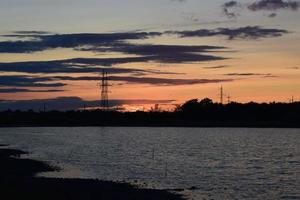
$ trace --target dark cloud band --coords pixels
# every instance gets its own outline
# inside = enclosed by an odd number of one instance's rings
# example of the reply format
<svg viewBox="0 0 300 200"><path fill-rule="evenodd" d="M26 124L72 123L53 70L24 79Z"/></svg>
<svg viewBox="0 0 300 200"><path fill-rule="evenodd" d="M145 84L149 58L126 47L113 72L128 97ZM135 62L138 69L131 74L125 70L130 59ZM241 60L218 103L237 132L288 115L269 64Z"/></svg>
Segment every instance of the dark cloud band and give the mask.
<svg viewBox="0 0 300 200"><path fill-rule="evenodd" d="M45 77L38 77L26 76L14 75L16 76L10 75L12 76L0 76L0 87L6 87L10 86L15 87L61 87L66 85L64 83L52 82L50 82L54 80L53 79Z"/></svg>
<svg viewBox="0 0 300 200"><path fill-rule="evenodd" d="M181 58L188 57L187 61L205 61L218 59L218 57L213 55L207 56L201 55L197 57L193 54L199 54L209 50L211 51L216 49L225 47L204 46L168 45L133 44L128 41L131 40L141 40L166 34L174 34L179 35L182 37L196 37L226 36L230 39L240 38L241 39L253 39L271 37L278 37L288 32L286 30L276 29L269 29L256 26L247 26L249 27L231 28L203 29L192 31L178 31L156 32L132 32L118 33L96 34L87 33L73 34L26 34L21 31L24 34L4 35L8 37L15 37L19 38L28 37L32 39L28 40L6 41L0 42L0 53L30 53L58 48L70 48L81 51L114 52L147 56L146 60L150 61L165 62L185 62L187 59L179 59ZM235 4L231 2L226 6L234 6ZM256 37L250 37L254 33Z"/></svg>
<svg viewBox="0 0 300 200"><path fill-rule="evenodd" d="M39 88L45 87L50 88L56 87L61 87L66 85L65 81L100 81L101 77L99 76L83 76L79 77L65 76L39 77L25 76L15 75L17 76L10 75L12 76L0 76L0 93L5 93L28 92L57 92L62 90L31 90L25 89L22 87ZM168 78L146 77L124 76L109 76L108 78L110 82L119 82L129 84L146 84L158 86L174 86L183 85L206 84L211 83L230 82L235 80L233 79L176 79ZM2 87L16 87L9 89Z"/></svg>
<svg viewBox="0 0 300 200"><path fill-rule="evenodd" d="M217 83L224 82L228 82L235 81L232 79L175 79L165 78L147 77L143 77L123 76L109 76L108 79L110 81L115 81L129 83L148 84L152 85L167 86L188 85L200 84ZM57 77L53 77L54 80L61 80L80 81L84 80L91 81L95 81L99 80L99 77L73 77L59 76Z"/></svg>
<svg viewBox="0 0 300 200"><path fill-rule="evenodd" d="M184 31L168 32L170 33L177 34L181 37L205 37L220 36L224 36L228 38L229 40L242 39L252 40L264 38L279 37L285 34L290 33L288 31L283 29L279 29L263 28L259 26L246 26L248 27L232 28L221 28L209 30L210 29L203 29L192 31Z"/></svg>
<svg viewBox="0 0 300 200"><path fill-rule="evenodd" d="M0 88L0 93L47 93L52 92L50 93L55 92L62 92L66 90L52 90L54 89L50 90L34 90L19 88Z"/></svg>
<svg viewBox="0 0 300 200"><path fill-rule="evenodd" d="M69 110L75 110L80 109L84 107L89 108L89 107L93 108L98 107L101 105L100 101L90 101L84 100L78 97L59 97L52 99L44 99L22 100L15 101L9 100L1 100L0 109L1 111L10 109L15 110L29 110L31 109L36 111L43 110L45 105L46 110L60 110L64 111ZM129 100L125 99L111 99L109 102L109 106L113 107L117 106L147 104L169 104L175 101L173 100L157 100L133 99Z"/></svg>
<svg viewBox="0 0 300 200"><path fill-rule="evenodd" d="M268 15L268 17L273 18L277 16L277 15L276 11L285 10L294 11L298 11L300 7L300 2L295 0L258 0L252 3L242 3L232 0L234 1L229 1L223 4L222 5L221 7L224 14L226 16L229 18L235 18L240 15L241 9L245 9L252 12L263 11L270 11L273 12ZM239 11L236 9L240 9Z"/></svg>
<svg viewBox="0 0 300 200"><path fill-rule="evenodd" d="M295 11L299 9L300 7L300 3L299 1L295 1L289 0L290 1L280 0L260 0L249 5L248 8L249 10L254 11L266 10L268 11L285 10L290 10Z"/></svg>
<svg viewBox="0 0 300 200"><path fill-rule="evenodd" d="M133 57L131 58L79 58L62 60L44 61L36 61L20 62L0 63L0 72L17 72L26 73L37 74L44 73L42 74L71 73L100 73L104 69L111 74L129 73L142 74L175 74L171 72L164 72L152 70L148 70L131 68L119 68L113 67L115 68L107 67L118 64L145 62L149 61L147 57Z"/></svg>

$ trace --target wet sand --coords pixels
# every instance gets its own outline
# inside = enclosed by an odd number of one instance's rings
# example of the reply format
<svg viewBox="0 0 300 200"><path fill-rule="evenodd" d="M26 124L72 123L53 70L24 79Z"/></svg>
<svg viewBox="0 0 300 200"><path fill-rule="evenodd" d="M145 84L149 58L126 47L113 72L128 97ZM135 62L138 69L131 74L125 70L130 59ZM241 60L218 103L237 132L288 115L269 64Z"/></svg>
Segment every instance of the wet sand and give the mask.
<svg viewBox="0 0 300 200"><path fill-rule="evenodd" d="M24 159L20 157L23 154L27 154L27 152L15 149L11 149L6 145L0 145L0 199L6 199L15 200L28 199L35 200L39 199L48 200L124 200L181 200L185 199L181 195L172 193L164 190L146 189L141 188L125 183L119 183L89 179L68 179L35 177L36 173L60 170L54 166L50 166L46 163L40 161L29 159Z"/></svg>

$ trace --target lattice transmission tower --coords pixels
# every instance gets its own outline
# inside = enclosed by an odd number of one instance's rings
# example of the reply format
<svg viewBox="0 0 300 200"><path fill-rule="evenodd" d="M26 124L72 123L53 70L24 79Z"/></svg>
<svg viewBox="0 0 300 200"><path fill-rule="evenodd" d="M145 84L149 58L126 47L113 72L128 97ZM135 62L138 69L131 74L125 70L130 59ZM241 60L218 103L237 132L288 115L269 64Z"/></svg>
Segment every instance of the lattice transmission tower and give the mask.
<svg viewBox="0 0 300 200"><path fill-rule="evenodd" d="M223 86L221 86L219 95L220 97L220 103L223 104L225 94L224 93Z"/></svg>
<svg viewBox="0 0 300 200"><path fill-rule="evenodd" d="M106 110L105 111L109 109L109 99L108 95L109 91L108 76L108 73L103 70L102 73L101 81L100 85L101 95L101 105L100 105L102 110Z"/></svg>

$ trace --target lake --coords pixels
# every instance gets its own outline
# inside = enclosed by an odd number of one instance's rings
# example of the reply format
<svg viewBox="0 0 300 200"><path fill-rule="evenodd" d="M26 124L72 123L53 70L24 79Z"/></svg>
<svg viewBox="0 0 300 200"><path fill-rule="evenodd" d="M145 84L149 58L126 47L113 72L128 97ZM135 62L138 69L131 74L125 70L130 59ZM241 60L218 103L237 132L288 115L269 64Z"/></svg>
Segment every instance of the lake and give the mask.
<svg viewBox="0 0 300 200"><path fill-rule="evenodd" d="M175 128L87 127L79 128L0 128L0 143L9 144L13 147L28 151L31 153L28 157L41 160L63 168L61 172L42 174L44 176L57 177L97 178L102 180L125 181L151 188L170 189L185 189L193 187L195 189L186 193L190 199L199 199L203 198L216 199L300 199L300 129L214 128Z"/></svg>

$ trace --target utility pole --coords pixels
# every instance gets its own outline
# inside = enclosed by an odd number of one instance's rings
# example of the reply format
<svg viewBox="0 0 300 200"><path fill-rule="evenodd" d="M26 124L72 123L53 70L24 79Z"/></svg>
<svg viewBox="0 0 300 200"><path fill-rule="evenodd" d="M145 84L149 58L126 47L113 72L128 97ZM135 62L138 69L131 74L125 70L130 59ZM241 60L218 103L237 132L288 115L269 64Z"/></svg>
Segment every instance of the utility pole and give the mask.
<svg viewBox="0 0 300 200"><path fill-rule="evenodd" d="M230 104L231 102L231 96L229 94L227 97L227 103Z"/></svg>
<svg viewBox="0 0 300 200"><path fill-rule="evenodd" d="M294 96L292 96L291 99L287 99L289 100L289 103L294 103Z"/></svg>

